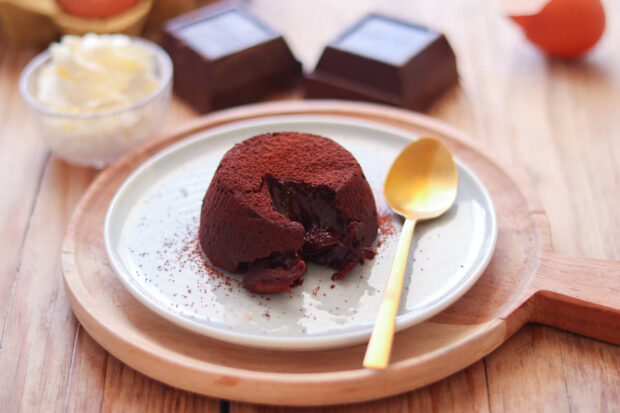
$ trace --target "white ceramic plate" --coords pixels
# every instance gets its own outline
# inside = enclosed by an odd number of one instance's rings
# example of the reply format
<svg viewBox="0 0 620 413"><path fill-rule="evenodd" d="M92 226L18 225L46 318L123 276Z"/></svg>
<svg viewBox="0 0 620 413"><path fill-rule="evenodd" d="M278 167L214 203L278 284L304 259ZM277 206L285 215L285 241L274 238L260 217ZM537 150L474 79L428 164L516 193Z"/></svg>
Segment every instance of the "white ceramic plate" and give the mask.
<svg viewBox="0 0 620 413"><path fill-rule="evenodd" d="M364 342L370 335L394 254L402 220L391 215L381 196L381 188L390 165L404 147L416 137L406 132L375 123L339 117L302 115L265 118L237 123L199 133L168 148L143 164L120 187L108 210L104 232L106 248L111 264L128 290L147 307L178 325L218 339L248 346L275 349L305 350L338 347ZM206 266L197 243L199 216L202 199L220 159L234 144L257 134L275 131L301 131L329 137L351 151L361 165L377 199L379 213L389 217L382 219L393 223L391 236L385 224L376 244L377 256L363 265L357 265L345 279L333 282L330 278L334 270L310 263L302 285L282 294L260 295L249 293L240 286L241 276L213 270ZM497 234L496 214L489 194L479 179L457 159L459 186L456 204L439 219L417 224L396 326L400 330L429 318L454 302L472 286L488 264L494 248Z"/></svg>

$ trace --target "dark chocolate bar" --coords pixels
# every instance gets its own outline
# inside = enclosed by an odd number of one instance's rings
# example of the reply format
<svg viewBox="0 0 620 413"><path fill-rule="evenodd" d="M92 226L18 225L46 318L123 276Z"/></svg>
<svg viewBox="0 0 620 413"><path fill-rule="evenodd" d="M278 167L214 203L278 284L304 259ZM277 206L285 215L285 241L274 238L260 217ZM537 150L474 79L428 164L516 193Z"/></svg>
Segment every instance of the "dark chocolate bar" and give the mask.
<svg viewBox="0 0 620 413"><path fill-rule="evenodd" d="M162 45L170 55L174 64L174 89L178 96L185 100L201 112L258 101L270 94L292 85L301 79L301 65L294 57L282 36L252 15L243 7L230 3L218 4L205 7L166 22Z"/></svg>
<svg viewBox="0 0 620 413"><path fill-rule="evenodd" d="M317 98L363 100L399 106L415 110L424 110L440 95L458 83L458 75L455 55L444 35L424 27L392 18L375 14L364 17L326 47L314 71L306 80L306 98Z"/></svg>

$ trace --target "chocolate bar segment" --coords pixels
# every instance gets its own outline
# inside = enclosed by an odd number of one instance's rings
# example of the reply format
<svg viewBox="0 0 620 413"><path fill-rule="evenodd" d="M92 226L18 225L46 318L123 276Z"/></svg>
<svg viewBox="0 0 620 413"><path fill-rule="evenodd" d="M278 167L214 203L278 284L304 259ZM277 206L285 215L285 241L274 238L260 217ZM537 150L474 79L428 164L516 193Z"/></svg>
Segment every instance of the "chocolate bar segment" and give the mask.
<svg viewBox="0 0 620 413"><path fill-rule="evenodd" d="M458 83L458 75L455 55L443 34L421 26L380 15L368 15L358 22L326 47L314 71L308 78L306 84L306 97L362 100L388 104L416 110L424 110L440 95Z"/></svg>
<svg viewBox="0 0 620 413"><path fill-rule="evenodd" d="M228 3L208 6L171 20L165 25L165 31L162 40L162 45L170 55L174 64L174 87L176 94L201 112L258 101L270 94L293 85L301 78L301 64L295 59L282 36L252 15L243 7Z"/></svg>

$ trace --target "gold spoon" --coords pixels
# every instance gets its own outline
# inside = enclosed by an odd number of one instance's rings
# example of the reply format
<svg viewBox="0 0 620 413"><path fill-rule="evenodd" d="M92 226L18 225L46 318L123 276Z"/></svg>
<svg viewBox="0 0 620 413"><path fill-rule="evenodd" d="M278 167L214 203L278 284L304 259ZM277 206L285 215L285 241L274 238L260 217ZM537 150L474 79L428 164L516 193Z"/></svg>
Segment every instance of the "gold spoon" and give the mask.
<svg viewBox="0 0 620 413"><path fill-rule="evenodd" d="M446 146L435 138L423 138L409 144L401 153L391 167L384 185L384 195L391 209L406 218L402 230L395 258L379 310L377 320L373 329L363 363L365 368L382 369L387 367L391 353L396 315L398 310L404 276L413 233L416 222L436 218L449 209L456 199L458 178L456 168L450 152Z"/></svg>

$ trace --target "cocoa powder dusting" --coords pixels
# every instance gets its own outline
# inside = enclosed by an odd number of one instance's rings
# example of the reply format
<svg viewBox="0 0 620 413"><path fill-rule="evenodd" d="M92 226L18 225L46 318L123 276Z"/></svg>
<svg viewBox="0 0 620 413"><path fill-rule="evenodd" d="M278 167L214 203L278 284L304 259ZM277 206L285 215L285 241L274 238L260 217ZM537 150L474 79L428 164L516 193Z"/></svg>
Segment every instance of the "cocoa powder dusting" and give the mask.
<svg viewBox="0 0 620 413"><path fill-rule="evenodd" d="M178 250L177 259L183 268L188 263L194 264L191 266L199 271L196 275L206 280L212 286L213 290L223 288L233 293L233 288L241 288L241 281L226 275L214 267L205 257L198 239L198 234L194 227L189 227L183 237ZM188 289L188 293L191 293L191 289Z"/></svg>
<svg viewBox="0 0 620 413"><path fill-rule="evenodd" d="M378 246L381 246L383 242L387 239L396 235L396 229L393 222L393 214L389 213L385 214L378 214L377 218L378 222L379 235L378 238Z"/></svg>

